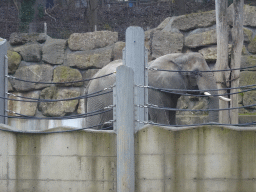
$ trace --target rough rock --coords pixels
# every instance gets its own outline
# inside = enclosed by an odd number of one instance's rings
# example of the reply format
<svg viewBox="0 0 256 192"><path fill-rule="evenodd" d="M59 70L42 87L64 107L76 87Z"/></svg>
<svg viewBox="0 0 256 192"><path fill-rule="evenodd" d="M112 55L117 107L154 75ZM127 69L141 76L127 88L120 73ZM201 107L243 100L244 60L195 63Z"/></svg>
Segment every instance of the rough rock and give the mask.
<svg viewBox="0 0 256 192"><path fill-rule="evenodd" d="M19 66L19 65L21 61L21 55L19 53L12 51L8 50L7 52L8 60L8 73L15 73L15 72Z"/></svg>
<svg viewBox="0 0 256 192"><path fill-rule="evenodd" d="M16 32L11 34L9 40L11 45L20 45L24 44L28 42L33 42L44 43L46 40L48 36L44 33L34 33L30 34L26 33L16 33Z"/></svg>
<svg viewBox="0 0 256 192"><path fill-rule="evenodd" d="M47 102L41 102L39 105L39 110L42 111L43 115L48 116L63 116L74 112L75 111L78 104L78 100L74 100L67 101ZM80 90L78 89L72 89L58 88L54 86L53 86L43 89L40 95L40 99L52 99L56 100L72 98L81 96L80 95Z"/></svg>
<svg viewBox="0 0 256 192"><path fill-rule="evenodd" d="M244 25L249 26L256 27L256 7L254 6L244 5Z"/></svg>
<svg viewBox="0 0 256 192"><path fill-rule="evenodd" d="M252 39L253 31L251 29L243 27L245 28L243 28L244 38L244 42L248 42L247 43L251 41L252 41Z"/></svg>
<svg viewBox="0 0 256 192"><path fill-rule="evenodd" d="M58 66L54 69L53 76L53 82L56 83L71 82L76 81L80 81L82 80L82 76L79 70L70 68L71 67L63 66ZM83 84L83 82L76 82L78 83L73 83L57 84L57 86L82 86Z"/></svg>
<svg viewBox="0 0 256 192"><path fill-rule="evenodd" d="M179 16L174 19L172 25L172 27L180 30L185 31L191 30L197 28L202 28L211 26L215 24L216 23L216 19L215 10L212 10L212 11L196 13L194 13L186 15Z"/></svg>
<svg viewBox="0 0 256 192"><path fill-rule="evenodd" d="M247 108L254 108L255 110L256 106L248 106L251 105L255 105L256 101L256 96L255 98L256 91L251 91L243 93L243 106Z"/></svg>
<svg viewBox="0 0 256 192"><path fill-rule="evenodd" d="M62 39L53 39L49 38L44 45L42 49L43 54L41 59L47 63L54 64L63 64L65 55L65 51L67 43L67 41Z"/></svg>
<svg viewBox="0 0 256 192"><path fill-rule="evenodd" d="M212 47L207 47L199 50L199 54L200 52L204 57L207 62L213 62L217 60L217 46L210 46ZM231 52L232 46L230 43L228 47L229 49L229 55L231 55Z"/></svg>
<svg viewBox="0 0 256 192"><path fill-rule="evenodd" d="M199 31L195 33L195 32L189 34L185 39L185 44L187 47L194 48L202 46L217 44L217 40L216 29L212 29L204 32Z"/></svg>
<svg viewBox="0 0 256 192"><path fill-rule="evenodd" d="M242 71L240 74L240 86L255 85L256 83L256 73L253 71ZM247 88L241 88L244 89L249 89ZM251 86L250 88L252 88Z"/></svg>
<svg viewBox="0 0 256 192"><path fill-rule="evenodd" d="M114 44L113 53L113 60L122 59L123 50L125 47L125 42L117 42Z"/></svg>
<svg viewBox="0 0 256 192"><path fill-rule="evenodd" d="M72 33L68 40L68 45L71 50L78 51L92 50L92 49L105 47L109 45L111 45L118 41L118 34L117 32L105 31L95 31L97 32L79 33Z"/></svg>
<svg viewBox="0 0 256 192"><path fill-rule="evenodd" d="M13 87L18 91L27 91L35 89L41 89L45 87L50 86L49 84L40 84L40 82L51 82L53 73L53 67L49 65L41 64L42 65L37 65L23 66L18 68L14 76L14 77L27 81L39 82L37 83L33 83L21 81L13 79L10 79L10 81Z"/></svg>
<svg viewBox="0 0 256 192"><path fill-rule="evenodd" d="M99 70L100 69L90 69L83 71L82 74L83 79L89 79L93 77ZM85 81L84 83L84 87L86 87L88 85L89 81Z"/></svg>
<svg viewBox="0 0 256 192"><path fill-rule="evenodd" d="M241 57L241 68L251 67L254 66L256 67L256 55L245 55ZM254 68L253 68L254 70L256 69ZM251 69L246 69L249 70Z"/></svg>
<svg viewBox="0 0 256 192"><path fill-rule="evenodd" d="M179 33L175 33L163 31L159 31L159 32L154 33L152 41L152 56L155 58L159 57L166 54L173 53L178 53L182 51L183 45L183 34Z"/></svg>
<svg viewBox="0 0 256 192"><path fill-rule="evenodd" d="M79 68L80 69L97 68L101 68L108 64L112 59L113 46L109 46L104 48L93 50L83 51L79 51L67 54L67 65L73 67Z"/></svg>
<svg viewBox="0 0 256 192"><path fill-rule="evenodd" d="M9 80L8 81L8 92L12 92L13 90L13 88Z"/></svg>
<svg viewBox="0 0 256 192"><path fill-rule="evenodd" d="M8 100L8 110L18 113L22 114L23 115L31 116L35 116L37 108L37 102L23 102L11 100ZM30 100L28 99L22 98L14 96L15 95L29 98L38 99L39 97L39 91L34 91L25 93L15 92L13 93L14 95L10 95L9 97L10 99L23 100ZM11 113L8 114L11 116L15 116L15 114Z"/></svg>
<svg viewBox="0 0 256 192"><path fill-rule="evenodd" d="M41 60L41 56L42 48L38 43L30 43L14 48L13 50L17 52L21 55L23 60L30 62L39 62Z"/></svg>
<svg viewBox="0 0 256 192"><path fill-rule="evenodd" d="M256 35L253 40L252 40L248 46L248 51L251 53L256 53Z"/></svg>

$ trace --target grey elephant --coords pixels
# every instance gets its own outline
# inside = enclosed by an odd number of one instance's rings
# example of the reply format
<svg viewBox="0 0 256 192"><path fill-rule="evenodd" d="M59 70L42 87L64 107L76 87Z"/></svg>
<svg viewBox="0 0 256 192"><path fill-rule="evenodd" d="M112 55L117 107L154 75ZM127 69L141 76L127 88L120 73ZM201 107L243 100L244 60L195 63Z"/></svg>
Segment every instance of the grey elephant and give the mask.
<svg viewBox="0 0 256 192"><path fill-rule="evenodd" d="M179 97L186 92L181 90L194 90L209 95L216 95L217 91L211 91L203 92L206 90L217 89L216 81L212 72L200 72L203 71L210 71L210 70L204 58L201 54L192 52L184 54L182 53L168 54L160 57L149 63L149 69L154 69L154 68L166 70L172 70L176 72L151 70L148 71L148 82L149 86L166 89L179 89L178 91L164 92L154 89L149 89L148 92L149 97L148 99L150 104L156 105L160 107L175 108ZM176 111L155 109L151 108L149 110L149 120L159 124L172 125L176 124L175 120L176 118ZM102 109L113 104L113 94L109 94L88 98L87 101L87 113ZM91 80L87 87L87 93L91 94L112 86L115 82L115 73L109 76L97 79ZM112 111L87 118L87 127L98 125L113 119ZM111 73L115 71L118 66L122 65L122 60L117 60L110 63L96 73L93 78L99 77ZM209 97L209 109L218 109L219 105L219 97ZM218 111L209 111L209 122L218 122ZM97 129L102 129L103 125L97 127ZM224 99L226 98L222 97L220 98Z"/></svg>

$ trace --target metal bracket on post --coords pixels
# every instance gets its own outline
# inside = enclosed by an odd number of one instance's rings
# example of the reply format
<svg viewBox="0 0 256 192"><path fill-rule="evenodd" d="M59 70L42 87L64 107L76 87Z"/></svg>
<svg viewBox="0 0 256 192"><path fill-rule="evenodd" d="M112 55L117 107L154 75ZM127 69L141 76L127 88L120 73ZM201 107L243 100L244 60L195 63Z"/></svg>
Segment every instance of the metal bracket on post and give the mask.
<svg viewBox="0 0 256 192"><path fill-rule="evenodd" d="M140 27L129 27L126 31L126 39L125 52L123 61L124 65L125 65L132 68L134 72L134 81L135 85L139 85L140 87L136 86L135 89L135 95L134 102L135 106L144 106L145 104L145 90L144 86L146 85L147 81L148 80L145 81L146 66L144 65L147 65L145 54L144 37L144 32L142 28ZM147 121L148 116L145 116L145 108L143 107L135 107L135 129L136 131L140 129L140 128L144 125L139 122L142 122Z"/></svg>
<svg viewBox="0 0 256 192"><path fill-rule="evenodd" d="M116 79L116 96L114 97L116 105L116 120L115 124L117 136L117 192L135 192L135 172L134 149L134 89L134 74L132 69L126 66L122 65L117 68Z"/></svg>

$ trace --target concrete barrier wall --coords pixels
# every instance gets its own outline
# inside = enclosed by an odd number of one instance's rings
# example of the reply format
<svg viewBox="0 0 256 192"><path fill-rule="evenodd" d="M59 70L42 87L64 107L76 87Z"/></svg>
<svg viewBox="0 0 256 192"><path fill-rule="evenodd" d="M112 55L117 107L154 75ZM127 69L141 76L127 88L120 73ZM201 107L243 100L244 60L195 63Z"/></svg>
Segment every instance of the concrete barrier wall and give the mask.
<svg viewBox="0 0 256 192"><path fill-rule="evenodd" d="M160 192L164 191L183 192L252 192L256 191L256 128L249 128L242 130L233 127L227 128L216 126L205 126L197 128L168 128L152 126L146 126L135 134L135 162L136 192ZM16 192L21 191L32 192L57 192L61 191L66 192L88 191L95 192L116 191L116 134L112 131L98 131L88 130L67 133L39 134L25 134L0 131L1 146L0 151L0 191ZM64 128L57 128L50 131L67 130ZM1 124L2 129L11 128Z"/></svg>

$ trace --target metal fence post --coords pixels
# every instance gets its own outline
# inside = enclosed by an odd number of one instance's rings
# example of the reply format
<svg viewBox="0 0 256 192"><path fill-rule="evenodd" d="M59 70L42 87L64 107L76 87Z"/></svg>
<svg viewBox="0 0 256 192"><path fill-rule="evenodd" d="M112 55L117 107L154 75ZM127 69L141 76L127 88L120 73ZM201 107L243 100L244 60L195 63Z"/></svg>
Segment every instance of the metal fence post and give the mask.
<svg viewBox="0 0 256 192"><path fill-rule="evenodd" d="M135 172L134 149L134 74L132 69L126 66L122 65L117 68L116 81L116 96L114 97L116 100L116 123L115 121L117 136L117 192L135 192Z"/></svg>
<svg viewBox="0 0 256 192"><path fill-rule="evenodd" d="M142 28L140 27L129 27L126 31L126 38L125 53L123 56L123 61L124 65L125 65L132 68L134 72L134 81L135 85L139 85L135 87L135 97L134 102L136 107L135 108L135 130L140 130L138 129L144 125L141 122L147 121L148 116L147 114L147 110L143 107L145 104L145 100L146 102L145 96L147 96L147 91L146 89L142 87L137 87L140 86L146 86L147 84L147 79L144 77L147 77L147 69L146 71L147 63L147 58L145 57L144 36L144 32Z"/></svg>
<svg viewBox="0 0 256 192"><path fill-rule="evenodd" d="M0 123L7 124L7 118L3 117L6 115L7 105L7 101L8 100L2 99L7 97L6 92L8 91L7 86L9 84L5 83L7 82L5 75L8 75L4 73L6 73L6 70L8 74L7 52L7 41L4 39L0 38L0 98L1 96L0 101Z"/></svg>

